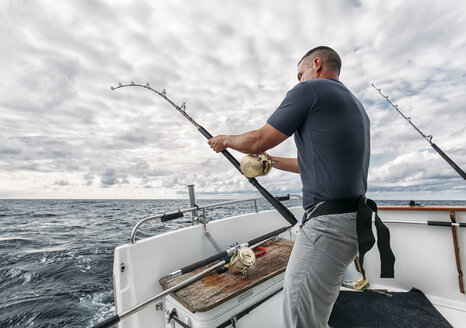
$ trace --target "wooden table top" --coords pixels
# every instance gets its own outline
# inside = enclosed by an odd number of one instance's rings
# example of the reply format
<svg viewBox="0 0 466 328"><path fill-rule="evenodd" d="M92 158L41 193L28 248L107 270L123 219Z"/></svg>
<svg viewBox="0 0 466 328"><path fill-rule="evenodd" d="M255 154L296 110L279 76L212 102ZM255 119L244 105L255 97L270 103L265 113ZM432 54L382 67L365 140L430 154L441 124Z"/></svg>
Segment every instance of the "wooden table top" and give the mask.
<svg viewBox="0 0 466 328"><path fill-rule="evenodd" d="M248 269L248 274L234 274L229 271L224 273L218 274L215 270L207 276L186 286L183 288L171 294L174 298L192 312L205 312L228 300L237 296L259 284L285 271L291 251L293 246L293 242L282 239L275 241L270 241L260 246L266 249L266 253L262 256L258 257L253 267ZM220 261L217 261L194 271L174 278L165 277L160 280L161 287L165 290L189 278L199 272Z"/></svg>

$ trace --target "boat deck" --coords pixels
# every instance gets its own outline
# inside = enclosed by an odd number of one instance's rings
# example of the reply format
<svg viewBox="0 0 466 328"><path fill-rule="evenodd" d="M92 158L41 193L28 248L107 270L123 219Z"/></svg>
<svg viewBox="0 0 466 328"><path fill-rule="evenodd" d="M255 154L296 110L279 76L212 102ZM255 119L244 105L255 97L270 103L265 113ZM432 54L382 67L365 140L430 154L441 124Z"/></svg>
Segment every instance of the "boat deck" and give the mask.
<svg viewBox="0 0 466 328"><path fill-rule="evenodd" d="M341 291L335 304L329 321L329 325L335 328L342 327L403 327L422 328L426 327L447 328L453 327L441 314L421 291L414 288L407 292L394 292L380 293L372 291L359 292L349 291Z"/></svg>

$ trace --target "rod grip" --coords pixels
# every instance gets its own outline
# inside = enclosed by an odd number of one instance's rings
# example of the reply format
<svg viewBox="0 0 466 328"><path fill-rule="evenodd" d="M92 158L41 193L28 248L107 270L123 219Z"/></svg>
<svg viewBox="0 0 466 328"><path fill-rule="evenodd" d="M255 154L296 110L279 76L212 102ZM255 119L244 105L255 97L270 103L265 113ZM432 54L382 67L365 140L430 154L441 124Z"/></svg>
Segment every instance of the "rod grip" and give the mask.
<svg viewBox="0 0 466 328"><path fill-rule="evenodd" d="M289 195L281 196L276 196L275 198L279 201L283 201L290 200L290 195L288 194Z"/></svg>
<svg viewBox="0 0 466 328"><path fill-rule="evenodd" d="M434 143L431 143L432 148L437 151L449 165L464 179L466 179L466 173L451 159Z"/></svg>
<svg viewBox="0 0 466 328"><path fill-rule="evenodd" d="M92 327L93 328L104 328L109 327L116 324L120 321L120 319L119 315L115 315L103 321Z"/></svg>
<svg viewBox="0 0 466 328"><path fill-rule="evenodd" d="M221 259L227 257L228 255L227 251L223 251L223 252L216 254L212 256L199 261L184 267L180 269L181 273L183 274L194 271L195 270L208 264Z"/></svg>
<svg viewBox="0 0 466 328"><path fill-rule="evenodd" d="M200 133L205 136L208 140L212 138L214 137L206 130L206 129L199 125L198 124L197 128Z"/></svg>
<svg viewBox="0 0 466 328"><path fill-rule="evenodd" d="M429 221L427 222L429 226L435 226L450 227L452 226L451 222L445 221Z"/></svg>
<svg viewBox="0 0 466 328"><path fill-rule="evenodd" d="M249 181L264 197L291 225L295 225L298 221L297 220L287 207L286 207L278 200L273 196L264 188L263 188L255 178L248 178Z"/></svg>
<svg viewBox="0 0 466 328"><path fill-rule="evenodd" d="M293 226L286 226L288 227L283 227L271 232L248 241L248 245L251 246L252 246L264 240L275 236L287 230Z"/></svg>
<svg viewBox="0 0 466 328"><path fill-rule="evenodd" d="M221 151L221 152L237 169L242 173L240 168L240 164L232 154L226 150ZM209 140L214 137L206 130L206 129L199 125L197 128L202 135L203 135Z"/></svg>
<svg viewBox="0 0 466 328"><path fill-rule="evenodd" d="M466 223L458 223L457 225L447 221L427 221L427 224L430 226L438 226L447 227L451 227L455 225L464 228L466 228Z"/></svg>
<svg viewBox="0 0 466 328"><path fill-rule="evenodd" d="M170 214L164 214L161 218L161 222L165 222L170 221L175 219L180 218L184 216L182 212L180 210L179 212Z"/></svg>

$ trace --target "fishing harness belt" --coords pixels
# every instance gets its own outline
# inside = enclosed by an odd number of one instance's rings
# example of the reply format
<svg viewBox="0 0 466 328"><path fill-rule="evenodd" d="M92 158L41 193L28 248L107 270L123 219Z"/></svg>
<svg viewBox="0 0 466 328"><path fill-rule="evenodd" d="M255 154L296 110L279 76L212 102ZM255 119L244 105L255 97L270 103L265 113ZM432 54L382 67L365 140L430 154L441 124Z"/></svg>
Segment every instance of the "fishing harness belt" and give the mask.
<svg viewBox="0 0 466 328"><path fill-rule="evenodd" d="M395 257L390 246L390 234L389 230L381 220L377 213L377 204L373 201L362 196L357 198L351 198L327 201L319 203L315 205L306 211L307 215L301 226L307 221L312 218L324 215L339 214L357 212L356 222L356 226L358 241L360 269L362 274L365 279L365 271L363 267L364 255L373 247L375 240L372 230L372 218L375 217L375 226L377 230L377 245L379 250L381 262L381 278L394 278L394 267Z"/></svg>

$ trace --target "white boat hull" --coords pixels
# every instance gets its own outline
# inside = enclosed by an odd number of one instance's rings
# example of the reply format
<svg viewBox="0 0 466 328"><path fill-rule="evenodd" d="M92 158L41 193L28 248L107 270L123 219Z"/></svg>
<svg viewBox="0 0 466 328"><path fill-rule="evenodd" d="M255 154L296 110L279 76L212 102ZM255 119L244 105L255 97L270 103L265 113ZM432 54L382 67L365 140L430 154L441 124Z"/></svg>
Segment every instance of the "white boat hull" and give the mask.
<svg viewBox="0 0 466 328"><path fill-rule="evenodd" d="M414 287L422 291L451 324L455 327L466 327L466 296L459 291L458 278L451 228L401 223L388 223L391 233L391 245L396 257L395 270L395 279L380 279L380 262L377 247L368 252L365 258L366 274L373 288L386 288L391 291L407 291ZM114 266L114 283L116 312L120 314L161 292L159 279L182 267L217 253L204 234L204 226L199 224L179 230L165 233L116 248ZM254 298L235 299L205 313L190 313L171 297L167 297L164 303L160 300L118 323L120 328L133 327L172 327L167 322L167 311L176 306L180 317L189 322L193 328L204 327L214 327L249 305L248 301L254 303ZM237 216L209 222L206 228L222 249L226 249L236 242L242 243L288 224L275 210ZM237 327L275 327L279 321L281 294L279 293L239 321ZM388 209L381 209L379 213L383 221L402 220L415 222L436 221L450 221L450 209L437 211ZM466 251L466 228L459 228L459 249ZM270 289L268 294L282 286L281 275L267 286L261 286L265 290ZM345 279L357 280L360 275L352 265L348 270ZM466 222L466 211L455 211L457 222ZM303 208L296 207L290 209L297 218L302 218ZM280 237L293 240L296 232L285 232ZM466 262L464 251L460 254L462 263Z"/></svg>

